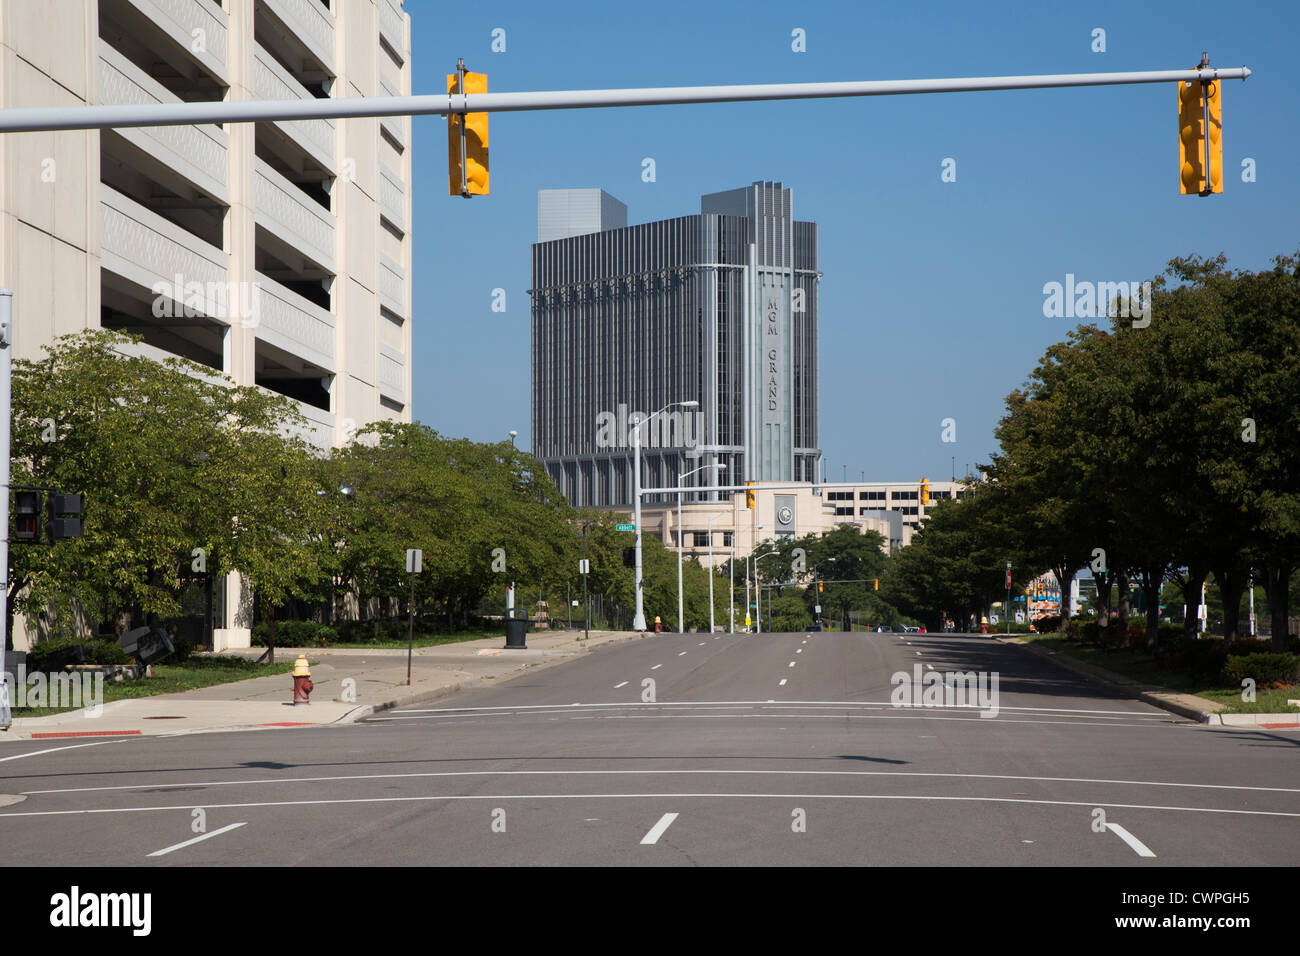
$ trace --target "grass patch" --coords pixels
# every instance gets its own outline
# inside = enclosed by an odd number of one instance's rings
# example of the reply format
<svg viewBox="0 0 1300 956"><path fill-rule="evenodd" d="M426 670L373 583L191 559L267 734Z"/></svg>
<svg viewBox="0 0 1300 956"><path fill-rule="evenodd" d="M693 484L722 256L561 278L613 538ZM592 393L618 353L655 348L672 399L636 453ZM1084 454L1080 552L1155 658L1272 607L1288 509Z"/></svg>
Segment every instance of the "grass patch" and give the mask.
<svg viewBox="0 0 1300 956"><path fill-rule="evenodd" d="M104 682L104 703L185 691L260 677L287 674L293 670L293 662L257 663L239 658L227 657L192 658L183 664L170 665L165 663L153 665L153 677L118 683ZM39 717L68 712L75 708L30 707L12 709L13 718Z"/></svg>
<svg viewBox="0 0 1300 956"><path fill-rule="evenodd" d="M1098 647L1070 640L1059 634L1020 635L1022 640L1060 653L1079 661L1107 669L1136 682L1155 685L1178 692L1191 694L1225 705L1221 713L1277 713L1300 712L1300 708L1287 705L1287 698L1300 699L1300 687L1285 689L1257 689L1255 702L1242 701L1240 687L1224 686L1221 682L1193 676L1186 672L1162 668L1148 651L1131 649L1104 650Z"/></svg>
<svg viewBox="0 0 1300 956"><path fill-rule="evenodd" d="M430 635L415 635L414 647L427 647L485 639L505 639L504 632L496 633L485 633L480 631ZM330 648L366 649L370 648L383 649L403 649L408 647L408 641L404 639L399 641L391 640L383 640L360 642L331 642ZM528 634L541 633L530 630ZM316 648L324 651L328 648Z"/></svg>

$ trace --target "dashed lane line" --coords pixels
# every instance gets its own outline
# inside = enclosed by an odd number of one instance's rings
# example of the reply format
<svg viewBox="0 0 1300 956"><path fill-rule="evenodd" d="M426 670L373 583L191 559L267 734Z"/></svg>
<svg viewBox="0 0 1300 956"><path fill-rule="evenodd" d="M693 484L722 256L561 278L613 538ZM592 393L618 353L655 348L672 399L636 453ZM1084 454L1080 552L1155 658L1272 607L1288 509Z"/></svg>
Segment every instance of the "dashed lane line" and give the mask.
<svg viewBox="0 0 1300 956"><path fill-rule="evenodd" d="M159 857L203 841L244 826L247 822L238 822L171 846L148 854L148 857Z"/></svg>
<svg viewBox="0 0 1300 956"><path fill-rule="evenodd" d="M1104 825L1123 840L1139 857L1155 858L1156 854L1137 838L1121 825L1109 822Z"/></svg>
<svg viewBox="0 0 1300 956"><path fill-rule="evenodd" d="M664 813L661 818L646 834L640 841L641 845L654 845L678 816L677 812Z"/></svg>

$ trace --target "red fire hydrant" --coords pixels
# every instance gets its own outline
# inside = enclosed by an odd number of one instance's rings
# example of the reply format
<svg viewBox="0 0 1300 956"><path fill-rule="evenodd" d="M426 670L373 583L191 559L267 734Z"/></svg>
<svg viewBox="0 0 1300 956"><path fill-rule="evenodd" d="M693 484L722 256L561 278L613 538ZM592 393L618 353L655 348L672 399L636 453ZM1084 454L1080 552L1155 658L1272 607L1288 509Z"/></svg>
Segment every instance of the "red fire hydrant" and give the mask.
<svg viewBox="0 0 1300 956"><path fill-rule="evenodd" d="M313 683L310 678L310 669L305 655L299 655L295 663L293 672L294 688L293 704L310 704L309 696L314 687Z"/></svg>
<svg viewBox="0 0 1300 956"><path fill-rule="evenodd" d="M981 634L988 634L988 627L989 623L987 617L981 617Z"/></svg>
<svg viewBox="0 0 1300 956"><path fill-rule="evenodd" d="M656 615L654 625L656 633L662 633L662 625L661 618Z"/></svg>

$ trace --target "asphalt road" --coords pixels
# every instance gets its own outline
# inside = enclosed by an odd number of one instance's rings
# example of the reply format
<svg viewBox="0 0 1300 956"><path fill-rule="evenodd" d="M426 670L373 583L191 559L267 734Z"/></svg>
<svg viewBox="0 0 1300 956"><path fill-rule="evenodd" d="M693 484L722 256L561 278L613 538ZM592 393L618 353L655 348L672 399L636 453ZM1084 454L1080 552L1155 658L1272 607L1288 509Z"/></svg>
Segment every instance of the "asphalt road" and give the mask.
<svg viewBox="0 0 1300 956"><path fill-rule="evenodd" d="M745 865L1033 866L1292 865L1300 837L1300 735L1292 732L1206 727L1110 692L1021 649L975 635L812 634L668 635L611 646L494 686L342 726L82 742L30 741L0 749L0 833L9 865ZM934 694L955 692L949 672L983 672L998 677L997 714L978 702L904 708L891 705L892 674L940 673Z"/></svg>

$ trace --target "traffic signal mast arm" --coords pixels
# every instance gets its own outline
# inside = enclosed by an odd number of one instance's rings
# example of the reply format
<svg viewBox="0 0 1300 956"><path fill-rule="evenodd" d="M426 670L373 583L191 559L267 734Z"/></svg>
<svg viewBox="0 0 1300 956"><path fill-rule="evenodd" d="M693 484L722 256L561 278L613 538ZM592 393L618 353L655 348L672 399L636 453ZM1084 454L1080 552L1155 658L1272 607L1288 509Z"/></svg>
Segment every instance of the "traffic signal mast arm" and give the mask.
<svg viewBox="0 0 1300 956"><path fill-rule="evenodd" d="M310 119L497 112L894 95L1160 83L1208 82L1214 80L1245 79L1252 73L1248 68L1206 69L899 80L494 93L446 93L388 97L337 97L303 100L257 100L14 108L0 109L0 133L142 127L213 123L278 121Z"/></svg>

